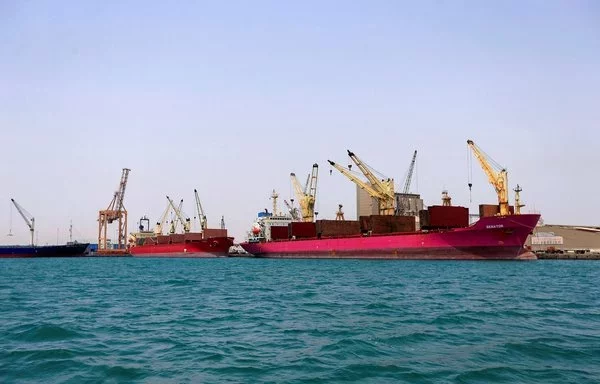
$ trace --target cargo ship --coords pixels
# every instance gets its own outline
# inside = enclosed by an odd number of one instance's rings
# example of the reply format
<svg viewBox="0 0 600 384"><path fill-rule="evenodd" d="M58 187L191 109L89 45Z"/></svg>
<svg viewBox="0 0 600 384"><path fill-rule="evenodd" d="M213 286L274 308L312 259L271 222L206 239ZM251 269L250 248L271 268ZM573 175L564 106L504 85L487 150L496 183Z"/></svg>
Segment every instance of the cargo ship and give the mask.
<svg viewBox="0 0 600 384"><path fill-rule="evenodd" d="M135 257L182 257L191 258L214 257L223 257L228 255L230 249L233 245L233 237L229 237L222 217L221 222L221 228L207 228L206 217L202 209L196 189L194 190L201 230L200 232L191 232L191 220L183 214L181 209L182 201L177 208L167 195L168 205L159 222L157 222L154 230L150 230L149 219L145 216L139 220L139 232L130 234L128 241L128 253ZM168 234L163 234L163 229L167 215L172 210L175 214L175 220L171 220ZM177 233L178 224L181 224L183 233Z"/></svg>
<svg viewBox="0 0 600 384"><path fill-rule="evenodd" d="M335 225L348 228L356 234L326 235L326 228L333 220L308 223L288 221L286 227L284 217L263 216L253 225L252 234L246 242L239 244L243 249L256 257L277 258L349 258L372 259L414 259L463 260L516 260L535 259L535 255L524 247L525 241L536 225L540 217L537 213L516 215L483 217L473 224L461 227L412 230L405 232L377 233L367 230L353 230L359 221ZM411 222L411 218L399 216L404 223Z"/></svg>
<svg viewBox="0 0 600 384"><path fill-rule="evenodd" d="M74 257L85 256L88 249L89 243L81 243L74 242L63 245L51 245L37 246L33 245L11 246L0 246L0 258L23 258L46 257Z"/></svg>
<svg viewBox="0 0 600 384"><path fill-rule="evenodd" d="M210 257L216 257L227 256L230 248L233 244L233 238L227 236L227 231L224 229L207 229L202 232L178 234L160 235L156 235L139 238L134 242L130 242L129 253L135 257Z"/></svg>
<svg viewBox="0 0 600 384"><path fill-rule="evenodd" d="M520 189L518 183L515 189L515 206L509 206L507 170L489 158L472 140L467 140L467 144L486 174L498 197L498 204L480 206L479 220L471 224L468 207L453 206L447 191L442 191L442 205L434 205L422 210L422 203L414 205L409 202L413 195L408 194L417 151L413 155L402 194L395 193L394 179L384 177L356 156L354 152L347 150L348 155L367 180L362 180L350 169L328 159L329 164L377 201L379 215L361 216L355 221L346 221L340 207L335 220L314 220L316 213L314 209L319 165L315 164L304 189L292 172L291 178L302 213L301 217L290 214L277 214L276 200L277 194L273 191L273 212L260 212L248 235L247 241L239 244L245 251L257 257L286 258L332 258L499 260L536 259L535 254L524 246L528 235L532 233L540 218L540 214L521 214ZM473 185L469 179L469 189Z"/></svg>

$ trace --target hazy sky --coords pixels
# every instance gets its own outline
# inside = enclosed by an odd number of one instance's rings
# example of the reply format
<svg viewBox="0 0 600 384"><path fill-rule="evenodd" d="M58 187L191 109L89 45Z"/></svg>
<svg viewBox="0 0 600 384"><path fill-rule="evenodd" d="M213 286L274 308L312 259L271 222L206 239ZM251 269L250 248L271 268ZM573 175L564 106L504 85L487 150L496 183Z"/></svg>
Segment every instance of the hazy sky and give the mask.
<svg viewBox="0 0 600 384"><path fill-rule="evenodd" d="M0 1L0 127L3 146L0 152L0 243L27 243L29 231L13 209L13 237L4 236L9 232L11 196L37 218L39 244L67 241L69 220L73 220L75 238L92 241L97 238L97 213L110 202L124 167L132 168L125 198L132 232L140 215L148 215L154 223L166 206L165 194L184 201L184 211L193 214L193 189L197 187L211 227L217 227L222 214L235 241L241 241L258 211L271 206L269 196L273 187L288 200L292 192L288 174L295 171L303 181L316 161L320 166L317 206L321 218L334 218L338 203L343 204L347 218L355 216L355 186L335 170L331 176L327 158L347 165L346 148L401 185L414 149L420 151L412 190L420 192L428 205L439 204L442 189L448 189L454 204L467 205L475 212L479 203L496 203L496 195L477 163L473 163L473 202L469 202L466 140L470 138L508 170L511 188L520 183L526 210L539 210L547 223L600 225L599 178L600 150L600 4L596 1L269 1L160 2L142 1L5 1Z"/></svg>

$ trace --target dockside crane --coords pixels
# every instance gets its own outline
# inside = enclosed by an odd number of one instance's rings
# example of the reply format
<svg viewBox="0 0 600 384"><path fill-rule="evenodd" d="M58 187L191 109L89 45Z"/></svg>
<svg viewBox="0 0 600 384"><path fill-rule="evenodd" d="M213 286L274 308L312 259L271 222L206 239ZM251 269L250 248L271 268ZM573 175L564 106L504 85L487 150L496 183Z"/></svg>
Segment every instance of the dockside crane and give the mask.
<svg viewBox="0 0 600 384"><path fill-rule="evenodd" d="M409 207L409 200L406 195L409 193L413 174L415 166L417 154L416 149L413 154L411 162L409 166L402 193L401 203L397 210L399 215L404 215L408 213Z"/></svg>
<svg viewBox="0 0 600 384"><path fill-rule="evenodd" d="M179 208L175 206L172 200L169 196L166 196L167 200L168 200L171 207L175 213L177 219L182 223L183 227L184 233L186 233L190 232L191 226L191 220L188 218L184 218L180 208L181 208L183 201L184 200L181 200Z"/></svg>
<svg viewBox="0 0 600 384"><path fill-rule="evenodd" d="M396 204L394 188L394 180L391 178L380 179L374 174L378 172L369 167L362 161L351 151L347 149L348 155L367 179L367 182L364 181L349 170L330 160L327 161L341 173L378 201L380 215L394 215L396 211Z"/></svg>
<svg viewBox="0 0 600 384"><path fill-rule="evenodd" d="M315 206L317 189L318 173L318 164L313 164L311 172L303 189L295 173L290 173L291 181L293 185L300 209L303 222L312 222L315 218Z"/></svg>
<svg viewBox="0 0 600 384"><path fill-rule="evenodd" d="M200 201L199 196L196 189L194 189L195 198L196 204L196 208L202 232L203 231L207 228L207 218L205 214Z"/></svg>
<svg viewBox="0 0 600 384"><path fill-rule="evenodd" d="M479 162L485 174L487 175L489 183L493 186L497 194L499 206L500 215L505 216L510 214L508 196L508 187L507 170L492 159L484 152L471 140L467 140L468 145ZM471 182L469 180L469 186L471 186Z"/></svg>
<svg viewBox="0 0 600 384"><path fill-rule="evenodd" d="M118 221L118 248L117 253L122 252L126 252L127 212L124 206L124 197L130 169L126 168L123 168L119 188L114 194L113 198L106 209L99 211L99 219L98 250L100 253L108 250L107 231L108 224L112 224L114 221Z"/></svg>
<svg viewBox="0 0 600 384"><path fill-rule="evenodd" d="M11 197L11 201L14 205L19 213L25 221L27 225L29 228L31 236L31 245L34 246L34 242L35 222L35 218L22 207L13 199Z"/></svg>

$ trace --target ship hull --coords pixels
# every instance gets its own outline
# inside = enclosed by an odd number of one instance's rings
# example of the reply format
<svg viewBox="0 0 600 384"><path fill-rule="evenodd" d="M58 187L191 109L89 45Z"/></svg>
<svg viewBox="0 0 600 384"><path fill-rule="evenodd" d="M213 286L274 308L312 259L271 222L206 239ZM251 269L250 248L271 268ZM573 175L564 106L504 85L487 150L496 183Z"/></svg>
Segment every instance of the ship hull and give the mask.
<svg viewBox="0 0 600 384"><path fill-rule="evenodd" d="M78 243L76 244L59 245L37 246L0 246L0 258L28 258L51 257L78 257L85 256L89 245L88 243Z"/></svg>
<svg viewBox="0 0 600 384"><path fill-rule="evenodd" d="M242 248L256 257L281 258L344 258L377 259L488 260L510 260L535 259L535 255L524 248L525 241L539 220L539 215L528 214L499 217L486 217L469 227L444 231L403 233L368 236L357 236L315 239L288 240L257 243L241 243Z"/></svg>
<svg viewBox="0 0 600 384"><path fill-rule="evenodd" d="M211 238L198 241L164 244L158 244L140 245L130 248L129 253L135 257L159 257L166 258L170 257L177 258L199 258L222 257L227 256L229 249L233 244L233 238L227 237L220 237L216 238Z"/></svg>

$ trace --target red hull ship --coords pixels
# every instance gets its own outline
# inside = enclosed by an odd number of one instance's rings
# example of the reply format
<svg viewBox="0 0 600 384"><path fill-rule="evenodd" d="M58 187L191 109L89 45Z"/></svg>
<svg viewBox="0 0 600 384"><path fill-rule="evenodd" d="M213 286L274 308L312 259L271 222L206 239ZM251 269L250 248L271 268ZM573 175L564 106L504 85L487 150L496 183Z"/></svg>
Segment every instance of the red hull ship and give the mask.
<svg viewBox="0 0 600 384"><path fill-rule="evenodd" d="M427 259L450 260L512 260L535 259L535 255L524 248L525 241L536 225L541 215L537 214L516 215L484 217L470 226L445 230L423 231L401 233L370 235L357 235L340 237L248 242L240 244L243 249L257 257L280 258L350 258L373 259Z"/></svg>
<svg viewBox="0 0 600 384"><path fill-rule="evenodd" d="M193 235L202 235L200 234L187 234L183 235L174 235L151 237L144 239L144 244L133 246L129 249L129 253L133 256L142 257L187 257L191 258L208 257L218 257L227 256L229 249L233 244L233 238L225 236L221 237L203 238L199 238L193 239ZM179 236L185 236L182 242ZM186 235L189 238L185 239Z"/></svg>

